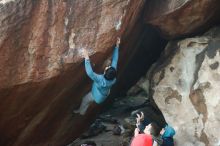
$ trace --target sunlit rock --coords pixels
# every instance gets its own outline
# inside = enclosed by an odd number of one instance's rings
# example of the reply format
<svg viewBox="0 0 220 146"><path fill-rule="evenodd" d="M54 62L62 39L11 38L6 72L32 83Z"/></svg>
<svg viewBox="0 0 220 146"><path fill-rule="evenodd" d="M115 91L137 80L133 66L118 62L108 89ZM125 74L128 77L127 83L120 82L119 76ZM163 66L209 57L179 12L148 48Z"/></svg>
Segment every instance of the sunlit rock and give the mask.
<svg viewBox="0 0 220 146"><path fill-rule="evenodd" d="M194 34L203 31L209 27L217 20L219 20L219 11L220 1L218 0L151 0L147 1L147 7L145 15L145 19L146 23L152 24L154 26L159 29L162 35L167 38L173 38L180 37L185 35Z"/></svg>
<svg viewBox="0 0 220 146"><path fill-rule="evenodd" d="M219 65L220 57L220 29L215 28L200 37L189 38L179 41L170 42L167 46L163 55L153 68L151 72L151 79L150 83L152 91L153 98L165 117L166 121L176 129L176 134L175 139L178 145L185 146L194 145L192 146L218 145L220 136L219 131L220 121L219 116L220 108L220 69Z"/></svg>

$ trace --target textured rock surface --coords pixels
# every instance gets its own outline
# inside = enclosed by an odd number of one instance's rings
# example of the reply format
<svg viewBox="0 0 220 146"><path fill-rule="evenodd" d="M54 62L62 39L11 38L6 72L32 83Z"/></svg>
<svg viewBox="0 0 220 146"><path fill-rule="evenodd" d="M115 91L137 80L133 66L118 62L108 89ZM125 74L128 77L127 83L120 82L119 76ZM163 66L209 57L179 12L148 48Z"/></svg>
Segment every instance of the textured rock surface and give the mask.
<svg viewBox="0 0 220 146"><path fill-rule="evenodd" d="M0 145L9 146L42 145L64 145L69 143L81 133L86 127L94 115L92 110L86 117L77 117L72 114L72 110L80 104L81 97L85 92L89 90L90 83L85 73L80 48L87 46L92 56L92 60L96 71L100 71L104 61L109 57L116 38L119 35L123 36L122 40L127 38L130 34L137 22L137 19L143 9L144 0L137 1L133 0L119 0L115 1L109 0L40 0L0 0L0 7L0 82ZM120 52L123 53L123 47Z"/></svg>
<svg viewBox="0 0 220 146"><path fill-rule="evenodd" d="M176 42L170 42L167 46L164 55L158 63L152 68L151 75L152 80L151 80L150 84L152 91L152 95L159 108L160 108L167 122L175 127L177 132L175 137L177 145L184 146L202 146L206 145L215 146L219 145L220 139L220 135L219 131L220 123L219 115L220 109L220 83L219 85L220 77L220 69L219 65L220 57L220 28L212 30L201 37L189 38Z"/></svg>
<svg viewBox="0 0 220 146"><path fill-rule="evenodd" d="M169 38L172 38L194 33L203 30L208 27L215 21L218 19L219 20L218 14L219 14L220 5L220 1L218 0L152 0L147 2L146 16L145 17L146 22L152 24L152 25L157 27L163 34L165 36Z"/></svg>

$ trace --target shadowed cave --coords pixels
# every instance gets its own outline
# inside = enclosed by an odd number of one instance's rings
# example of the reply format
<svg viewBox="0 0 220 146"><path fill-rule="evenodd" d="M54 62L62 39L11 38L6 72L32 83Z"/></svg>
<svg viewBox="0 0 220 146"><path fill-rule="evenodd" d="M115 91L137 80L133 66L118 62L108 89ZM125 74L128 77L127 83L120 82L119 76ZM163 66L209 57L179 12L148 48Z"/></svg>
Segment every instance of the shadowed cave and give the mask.
<svg viewBox="0 0 220 146"><path fill-rule="evenodd" d="M127 96L127 92L141 79L141 77L145 76L150 67L157 61L164 49L168 41L162 38L159 34L157 30L151 26L145 24L142 28L143 29L139 35L136 43L134 44L136 45L134 49L129 49L132 51L132 55L128 56L131 58L126 64L119 63L119 68L120 72L117 76L118 80L111 90L111 93L107 101L104 105L101 112L94 117L100 119L104 115L110 110L115 117L129 117L132 112L136 110L143 111L146 115L150 121L157 123L160 127L164 127L166 123L161 111L157 106L153 99L148 95L144 93L140 90L136 90L134 94L141 94L149 98L148 101L149 101L146 105L146 101L143 100L143 96L137 105L130 107L120 108L114 112L115 101L117 97L116 104L120 102L120 100L126 100ZM91 136L85 136L83 132L79 138L88 138ZM129 42L129 40L124 40L123 47L126 47L126 42ZM89 128L84 130L92 131ZM105 121L107 119L101 119ZM120 105L115 105L119 107ZM77 142L78 139L76 139L76 143ZM76 145L78 144L71 144Z"/></svg>
<svg viewBox="0 0 220 146"><path fill-rule="evenodd" d="M167 43L167 40L166 40L161 37L156 29L148 25L146 25L143 29L142 33L140 34L140 38L137 43L137 47L133 53L132 57L127 64L123 67L121 68L126 68L121 72L124 72L118 75L118 81L115 86L113 86L110 96L112 102L113 97L125 97L127 92L130 88L136 84L139 79L145 75L153 63L155 63L160 56L165 47ZM159 109L154 102L152 98L150 98L152 106L153 106L156 113L154 114L160 114L163 118L162 114ZM165 121L157 121L162 127ZM145 105L141 106L136 107L138 108L145 107L143 106Z"/></svg>

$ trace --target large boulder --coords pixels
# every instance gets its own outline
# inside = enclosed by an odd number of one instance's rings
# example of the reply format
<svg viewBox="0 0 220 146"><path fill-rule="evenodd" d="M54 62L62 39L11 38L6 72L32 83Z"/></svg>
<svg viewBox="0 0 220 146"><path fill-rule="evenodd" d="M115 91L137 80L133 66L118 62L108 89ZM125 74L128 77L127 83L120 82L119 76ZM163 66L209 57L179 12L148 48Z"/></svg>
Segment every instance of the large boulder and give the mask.
<svg viewBox="0 0 220 146"><path fill-rule="evenodd" d="M169 38L173 38L180 37L185 35L194 34L203 31L209 27L218 20L219 21L220 0L149 0L146 5L147 5L146 11L145 18L146 23L148 23L158 28L164 37Z"/></svg>
<svg viewBox="0 0 220 146"><path fill-rule="evenodd" d="M67 144L81 134L93 117L95 115L91 113L84 117L80 116L76 116L72 114L73 109L77 108L81 101L81 97L91 88L91 83L86 75L81 54L81 48L85 47L89 50L94 67L96 71L102 70L103 63L111 56L113 47L117 36L122 36L122 43L133 32L131 32L138 22L139 16L143 10L145 0L121 0L117 1L107 0L12 0L2 0L0 4L0 72L0 145L8 146L47 145L59 146ZM123 57L123 46L120 50L120 57L125 63L129 56ZM130 45L135 43L130 41Z"/></svg>
<svg viewBox="0 0 220 146"><path fill-rule="evenodd" d="M219 115L220 109L220 65L219 67L220 59L220 28L216 28L199 37L189 38L179 41L173 41L168 44L162 57L153 67L150 74L150 87L152 91L151 93L153 98L163 114L168 123L175 127L176 131L175 142L180 146L192 146L219 145L220 141L220 135L219 131L220 123Z"/></svg>

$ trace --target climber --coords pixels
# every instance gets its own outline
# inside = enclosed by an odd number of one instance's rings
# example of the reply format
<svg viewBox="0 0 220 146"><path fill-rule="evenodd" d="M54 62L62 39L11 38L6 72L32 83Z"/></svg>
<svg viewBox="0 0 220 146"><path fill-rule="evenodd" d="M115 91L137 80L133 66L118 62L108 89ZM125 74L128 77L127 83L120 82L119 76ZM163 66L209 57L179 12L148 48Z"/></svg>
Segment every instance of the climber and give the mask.
<svg viewBox="0 0 220 146"><path fill-rule="evenodd" d="M106 66L103 74L96 74L92 69L89 57L87 50L84 49L83 51L83 55L85 59L85 69L87 74L93 81L92 89L87 95L83 97L82 102L79 109L78 110L74 110L74 113L80 113L78 114L84 115L85 114L87 109L92 102L93 101L95 101L95 103L100 104L104 102L109 94L112 86L116 81L116 72L118 59L119 53L120 38L118 36L115 48L113 52L112 61L111 66Z"/></svg>

